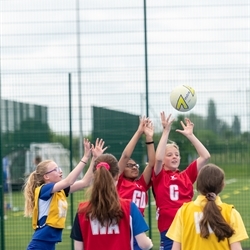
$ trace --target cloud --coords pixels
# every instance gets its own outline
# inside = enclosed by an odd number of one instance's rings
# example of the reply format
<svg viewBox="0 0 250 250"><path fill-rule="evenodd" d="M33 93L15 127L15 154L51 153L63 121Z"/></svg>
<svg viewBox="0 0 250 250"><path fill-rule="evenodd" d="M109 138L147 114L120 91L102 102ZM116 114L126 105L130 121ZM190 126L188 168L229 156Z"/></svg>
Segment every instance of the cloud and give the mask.
<svg viewBox="0 0 250 250"><path fill-rule="evenodd" d="M49 119L54 129L67 130L68 104L68 73L72 73L73 113L74 129L78 129L78 115L79 94L82 99L85 132L91 130L91 105L101 106L140 115L145 115L145 62L143 1L127 1L111 0L79 1L80 5L81 78L82 92L78 92L78 66L76 20L76 2L63 0L45 1L24 0L20 1L1 1L1 53L2 95L7 98L50 106ZM157 123L160 111L172 112L177 115L170 105L168 97L171 89L180 84L188 84L198 91L198 103L193 111L205 115L208 101L212 96L218 104L218 114L228 120L235 114L239 114L242 118L245 130L249 128L248 123L245 90L249 89L250 40L249 1L218 1L213 0L206 4L198 1L162 1L147 1L148 78L150 114Z"/></svg>

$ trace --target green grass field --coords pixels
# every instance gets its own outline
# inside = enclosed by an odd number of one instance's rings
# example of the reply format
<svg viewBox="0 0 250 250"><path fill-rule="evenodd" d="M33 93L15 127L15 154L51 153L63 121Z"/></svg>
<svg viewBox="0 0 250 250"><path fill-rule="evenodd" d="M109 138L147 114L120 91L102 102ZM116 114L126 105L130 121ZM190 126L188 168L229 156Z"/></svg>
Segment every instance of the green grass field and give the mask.
<svg viewBox="0 0 250 250"><path fill-rule="evenodd" d="M18 192L13 192L13 211L7 211L8 218L5 222L5 250L18 250L25 249L30 240L32 236L33 231L31 225L31 219L23 217L23 211L24 201L22 193ZM234 204L236 209L240 212L243 218L248 233L250 234L250 210L249 212L250 204L249 198L250 196L250 181L248 177L243 175L235 176L235 168L232 173L228 173L227 178L226 187L220 195L223 201L227 203ZM63 242L58 244L57 250L67 250L71 249L71 240L69 236L70 232L71 220L71 213L69 208L67 219L66 228L63 233ZM154 245L154 249L159 249L159 235L156 224L155 217L155 206L151 203L151 210L152 226L151 230L152 238ZM83 199L83 192L78 192L73 195L73 202L74 206L72 212L74 216L77 207L77 203ZM246 249L250 248L250 240L242 242L242 246ZM147 222L149 217L147 208L145 217ZM70 203L70 198L68 198L68 202ZM153 204L153 198L151 198Z"/></svg>

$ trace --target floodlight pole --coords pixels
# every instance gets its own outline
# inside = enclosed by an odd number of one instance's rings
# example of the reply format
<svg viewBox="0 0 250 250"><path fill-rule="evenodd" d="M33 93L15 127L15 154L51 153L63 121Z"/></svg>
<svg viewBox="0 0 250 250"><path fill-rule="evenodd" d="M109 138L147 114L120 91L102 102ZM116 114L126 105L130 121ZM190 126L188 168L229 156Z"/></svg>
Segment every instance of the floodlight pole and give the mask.
<svg viewBox="0 0 250 250"><path fill-rule="evenodd" d="M147 14L146 10L147 10L146 4L146 0L144 0L144 40L145 58L145 83L146 101L146 116L149 117L149 112L148 89L148 68L147 51ZM149 237L152 238L152 230L151 207L151 192L149 188L148 195L148 211L149 217L148 215L149 233Z"/></svg>
<svg viewBox="0 0 250 250"><path fill-rule="evenodd" d="M79 157L81 160L83 153L83 140L82 121L82 97L81 78L81 53L80 26L80 14L79 0L76 0L76 26L77 44L77 69L78 87L78 97L79 105L78 103L79 111Z"/></svg>

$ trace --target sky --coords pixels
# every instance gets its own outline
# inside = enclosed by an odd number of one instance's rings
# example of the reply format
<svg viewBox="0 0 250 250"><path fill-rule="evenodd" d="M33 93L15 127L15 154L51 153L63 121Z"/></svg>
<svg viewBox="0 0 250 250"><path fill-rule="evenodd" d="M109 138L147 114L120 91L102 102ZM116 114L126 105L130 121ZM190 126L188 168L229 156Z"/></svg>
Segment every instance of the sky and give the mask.
<svg viewBox="0 0 250 250"><path fill-rule="evenodd" d="M91 1L39 0L0 0L1 84L1 98L49 106L49 124L54 131L64 132L69 130L69 91L68 84L70 72L72 81L72 95L73 129L76 134L79 129L79 104L82 108L82 124L84 133L90 133L92 126L91 106L100 106L144 116L147 112L146 108L145 65L144 1L97 0ZM207 116L207 104L210 99L215 100L218 117L230 123L235 115L239 115L243 131L250 131L250 0L197 1L199 0L174 1L152 0L147 2L147 49L149 117L159 126L159 114L163 110L175 116L179 114L170 106L169 95L174 86L187 83L197 91L197 104L191 112ZM78 9L76 3L80 3Z"/></svg>

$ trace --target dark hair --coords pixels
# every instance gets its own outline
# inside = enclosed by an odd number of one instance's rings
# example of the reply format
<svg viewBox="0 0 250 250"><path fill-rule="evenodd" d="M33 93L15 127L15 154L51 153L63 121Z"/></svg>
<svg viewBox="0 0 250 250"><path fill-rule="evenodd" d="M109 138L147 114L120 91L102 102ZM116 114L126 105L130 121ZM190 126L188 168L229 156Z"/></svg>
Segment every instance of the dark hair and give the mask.
<svg viewBox="0 0 250 250"><path fill-rule="evenodd" d="M79 209L78 213L86 213L86 217L90 217L92 219L97 219L103 227L105 223L114 224L118 224L123 216L123 212L121 206L117 190L115 184L115 178L118 178L119 171L118 162L116 158L111 154L102 154L95 160L94 169L94 176L93 183L91 189L90 197L88 205ZM108 163L109 168L110 169L106 168ZM95 167L98 165L98 168Z"/></svg>
<svg viewBox="0 0 250 250"><path fill-rule="evenodd" d="M35 164L38 165L42 160L41 156L37 155L34 160Z"/></svg>
<svg viewBox="0 0 250 250"><path fill-rule="evenodd" d="M202 238L208 238L209 234L209 230L208 226L210 226L213 231L218 239L218 242L226 238L230 238L234 233L234 231L231 227L225 220L221 213L221 208L216 205L215 201L216 197L222 190L224 186L224 181L225 175L223 170L217 166L213 164L208 164L202 168L198 174L197 181L196 185L197 189L201 194L206 196L208 201L207 202L203 209L203 216L200 222L200 229L201 233L200 234Z"/></svg>

